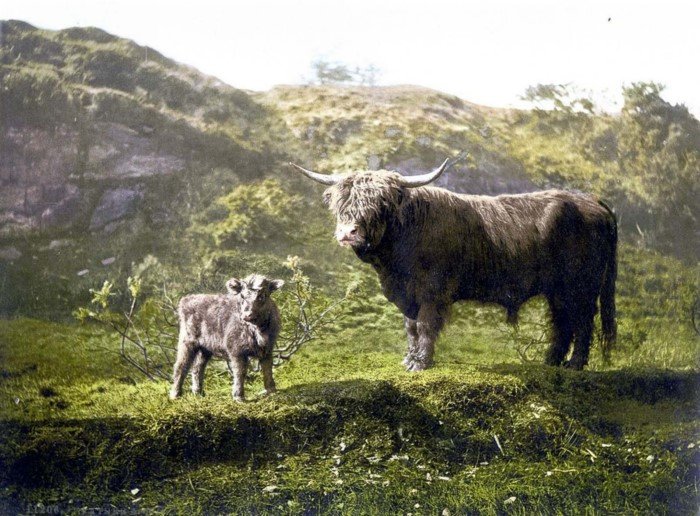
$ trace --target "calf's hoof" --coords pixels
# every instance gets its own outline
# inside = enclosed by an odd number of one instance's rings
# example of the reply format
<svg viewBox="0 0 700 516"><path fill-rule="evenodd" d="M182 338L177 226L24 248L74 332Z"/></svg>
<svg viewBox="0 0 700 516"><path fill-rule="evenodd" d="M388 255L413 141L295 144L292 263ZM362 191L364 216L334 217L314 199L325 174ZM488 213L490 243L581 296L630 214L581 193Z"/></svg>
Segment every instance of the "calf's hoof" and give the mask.
<svg viewBox="0 0 700 516"><path fill-rule="evenodd" d="M237 403L244 403L245 401L244 397L242 396L233 396L233 401Z"/></svg>
<svg viewBox="0 0 700 516"><path fill-rule="evenodd" d="M176 392L172 391L169 394L169 399L174 400L180 397L180 394Z"/></svg>

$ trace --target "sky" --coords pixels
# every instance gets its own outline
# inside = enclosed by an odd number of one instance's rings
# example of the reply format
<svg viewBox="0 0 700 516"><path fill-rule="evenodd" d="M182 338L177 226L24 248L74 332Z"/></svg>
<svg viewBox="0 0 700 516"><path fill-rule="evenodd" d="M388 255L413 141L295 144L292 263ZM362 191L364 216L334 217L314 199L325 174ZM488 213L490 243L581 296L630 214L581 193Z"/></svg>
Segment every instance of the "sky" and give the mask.
<svg viewBox="0 0 700 516"><path fill-rule="evenodd" d="M214 76L235 87L254 90L266 90L277 84L300 84L312 76L310 64L317 59L354 66L375 66L380 70L379 85L414 84L453 94L471 102L497 107L523 107L522 97L527 87L541 83L570 84L592 96L600 108L613 112L621 107L621 87L639 81L655 81L667 86L662 97L673 103L685 103L697 118L700 114L700 0L629 1L625 0L489 0L475 1L421 0L355 0L351 2L327 0L170 1L122 0L5 0L0 7L0 19L19 19L41 28L58 29L76 26L94 26L151 47L169 57Z"/></svg>

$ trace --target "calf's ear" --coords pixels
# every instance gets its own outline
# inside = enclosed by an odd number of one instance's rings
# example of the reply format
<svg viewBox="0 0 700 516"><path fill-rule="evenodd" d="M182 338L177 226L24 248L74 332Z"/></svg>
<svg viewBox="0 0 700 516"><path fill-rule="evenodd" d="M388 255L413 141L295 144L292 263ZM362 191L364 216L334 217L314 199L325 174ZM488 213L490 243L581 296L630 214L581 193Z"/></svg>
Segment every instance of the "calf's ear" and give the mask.
<svg viewBox="0 0 700 516"><path fill-rule="evenodd" d="M280 279L276 279L271 281L270 280L269 287L270 292L274 292L274 291L279 289L284 285L285 281Z"/></svg>
<svg viewBox="0 0 700 516"><path fill-rule="evenodd" d="M234 294L239 294L243 286L243 283L239 280L235 278L231 278L225 284L227 289L229 293Z"/></svg>

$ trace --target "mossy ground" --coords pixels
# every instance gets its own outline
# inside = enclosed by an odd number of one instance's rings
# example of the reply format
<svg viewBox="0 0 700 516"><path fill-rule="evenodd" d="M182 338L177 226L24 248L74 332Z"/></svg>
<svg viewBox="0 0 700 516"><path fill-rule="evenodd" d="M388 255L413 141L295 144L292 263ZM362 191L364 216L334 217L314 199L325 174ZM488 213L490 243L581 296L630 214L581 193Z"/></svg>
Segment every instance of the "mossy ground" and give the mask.
<svg viewBox="0 0 700 516"><path fill-rule="evenodd" d="M435 368L421 374L407 374L400 365L402 343L378 332L342 332L329 342L314 342L275 373L280 391L271 397L257 396L262 386L258 377L247 386L250 400L242 405L231 402L229 379L220 364L208 373L204 399L187 395L174 402L167 400L167 383L143 381L121 365L117 356L104 350L110 336L93 329L17 318L0 324L2 438L0 446L2 503L5 511L47 509L71 512L89 508L186 513L239 512L268 513L394 513L435 514L447 509L452 513L691 513L697 508L698 374L693 371L630 368L577 372L537 365L522 365L505 352L502 360L486 351L487 341L476 343L476 356L446 338Z"/></svg>

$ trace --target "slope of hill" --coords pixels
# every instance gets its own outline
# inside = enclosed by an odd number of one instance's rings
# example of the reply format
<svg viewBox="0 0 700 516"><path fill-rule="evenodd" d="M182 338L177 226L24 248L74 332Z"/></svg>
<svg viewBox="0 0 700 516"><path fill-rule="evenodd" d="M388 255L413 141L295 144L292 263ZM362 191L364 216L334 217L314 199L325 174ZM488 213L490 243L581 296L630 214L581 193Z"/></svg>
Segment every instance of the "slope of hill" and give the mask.
<svg viewBox="0 0 700 516"><path fill-rule="evenodd" d="M0 53L0 124L0 275L12 294L0 300L0 311L48 309L69 312L74 291L85 291L87 284L77 272L118 274L157 249L177 247L177 232L190 224L191 212L227 191L239 181L264 175L279 152L284 128L247 94L170 60L155 51L95 29L40 30L18 21L2 22ZM41 288L41 283L57 286L55 292Z"/></svg>
<svg viewBox="0 0 700 516"><path fill-rule="evenodd" d="M188 170L234 163L243 175L257 169L256 162L268 153L259 120L265 117L264 110L245 93L169 60L152 50L115 37L96 29L71 29L55 32L38 30L22 22L3 22L0 60L3 86L2 105L2 160L0 170L3 192L0 207L3 223L0 235L6 238L34 229L45 230L67 227L95 230L122 218L143 194L140 183L182 175ZM112 189L129 186L130 193ZM256 149L249 148L252 140L256 140Z"/></svg>
<svg viewBox="0 0 700 516"><path fill-rule="evenodd" d="M667 136L657 154L641 160L635 136L641 129L620 119L564 110L524 112L486 108L443 93L419 87L281 86L264 93L243 92L168 59L154 50L89 27L48 32L17 21L2 22L0 60L3 89L0 96L0 277L12 295L0 299L0 312L68 312L103 277L123 277L150 254L188 271L213 248L207 233L226 209L224 196L240 184L270 176L291 196L302 194L305 212L311 220L324 221L327 216L318 199L319 187L299 178L283 164L290 158L323 171L390 168L409 174L429 170L447 157L466 150L470 157L437 182L455 191L482 194L526 191L549 186L571 187L596 192L617 206L624 238L676 252L693 262L698 244L693 179L699 151L697 121L654 97L633 112L638 119L648 107L652 121L666 115L669 123L656 129L660 139L673 122L689 135L685 144ZM253 233L244 241L228 241L242 253L272 254L279 263L292 250ZM326 235L314 230L301 238L307 246L327 248ZM315 262L319 269L338 270L337 255L327 249L328 263ZM281 235L298 232L291 220L278 228Z"/></svg>
<svg viewBox="0 0 700 516"><path fill-rule="evenodd" d="M392 169L407 174L422 172L435 166L447 157L466 150L471 155L467 163L458 165L448 174L442 177L437 184L459 192L485 194L511 193L534 190L535 186L520 163L508 155L491 125L504 115L504 111L474 105L455 97L421 87L409 86L387 87L309 86L305 87L279 87L255 96L271 109L276 110L294 134L311 153L314 161L308 165L325 170Z"/></svg>

